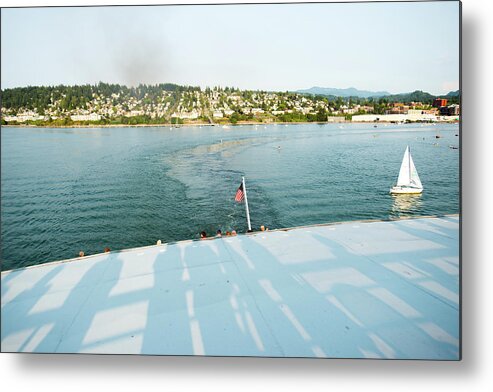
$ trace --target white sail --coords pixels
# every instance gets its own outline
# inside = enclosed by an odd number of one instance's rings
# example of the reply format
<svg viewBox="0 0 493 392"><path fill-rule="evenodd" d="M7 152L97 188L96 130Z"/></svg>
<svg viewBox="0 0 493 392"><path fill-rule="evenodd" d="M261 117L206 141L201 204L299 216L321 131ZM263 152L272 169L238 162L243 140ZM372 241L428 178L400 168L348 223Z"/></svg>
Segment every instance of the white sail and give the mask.
<svg viewBox="0 0 493 392"><path fill-rule="evenodd" d="M410 179L410 185L411 185L418 188L423 189L423 187L419 177L413 161L412 158L411 154L410 157L410 174L411 172Z"/></svg>
<svg viewBox="0 0 493 392"><path fill-rule="evenodd" d="M410 164L409 147L407 147L405 152L404 155L399 174L397 182L397 186L407 186L411 183L410 170Z"/></svg>
<svg viewBox="0 0 493 392"><path fill-rule="evenodd" d="M410 152L409 147L407 147L403 157L396 188L395 186L391 192L402 193L406 193L410 190L413 190L412 194L423 189L423 187L419 177L415 166Z"/></svg>

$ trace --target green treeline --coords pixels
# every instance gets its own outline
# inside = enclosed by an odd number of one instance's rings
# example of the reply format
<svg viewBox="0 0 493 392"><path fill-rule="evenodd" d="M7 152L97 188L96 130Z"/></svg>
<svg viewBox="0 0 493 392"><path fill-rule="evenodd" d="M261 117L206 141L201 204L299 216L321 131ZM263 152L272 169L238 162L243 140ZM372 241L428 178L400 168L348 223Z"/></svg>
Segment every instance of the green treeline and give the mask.
<svg viewBox="0 0 493 392"><path fill-rule="evenodd" d="M118 103L123 104L130 98L142 99L145 97L150 103L165 92L200 91L200 87L181 86L169 83L153 85L140 85L136 87L129 87L116 84L109 84L101 82L95 85L67 86L63 85L55 86L37 86L21 87L2 90L2 106L6 108L17 110L21 108L26 108L32 110L37 109L38 113L43 114L46 109L52 104L59 101L60 109L67 111L79 108L85 108L87 104L96 96L107 97L112 97L113 103Z"/></svg>
<svg viewBox="0 0 493 392"><path fill-rule="evenodd" d="M64 126L166 124L212 123L271 122L326 122L330 116L344 117L349 121L355 115L371 113L376 114L385 114L395 107L394 102L404 103L421 102L413 108L425 110L431 108L432 101L437 97L422 91L374 98L344 97L304 94L289 91L277 92L242 90L232 87L208 87L203 90L199 87L178 85L169 83L150 85L142 84L136 87L101 82L93 85L67 86L32 86L6 89L1 91L2 113L2 125ZM458 90L445 95L449 105L460 102L460 94Z"/></svg>

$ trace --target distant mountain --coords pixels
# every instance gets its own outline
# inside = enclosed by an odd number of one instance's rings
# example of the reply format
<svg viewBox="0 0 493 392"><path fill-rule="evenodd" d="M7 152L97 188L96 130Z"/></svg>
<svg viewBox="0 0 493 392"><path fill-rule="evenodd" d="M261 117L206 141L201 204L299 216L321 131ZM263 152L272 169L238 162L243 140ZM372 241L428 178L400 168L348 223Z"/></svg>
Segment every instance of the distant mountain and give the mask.
<svg viewBox="0 0 493 392"><path fill-rule="evenodd" d="M390 102L417 102L430 103L437 97L429 93L420 90L416 90L416 91L408 93L394 94L383 97Z"/></svg>
<svg viewBox="0 0 493 392"><path fill-rule="evenodd" d="M363 90L359 90L353 87L348 88L344 89L332 88L316 87L312 87L308 89L298 90L295 92L300 93L318 95L330 96L341 97L356 97L363 98L374 97L378 97L390 95L390 93L385 91L381 91L375 92Z"/></svg>
<svg viewBox="0 0 493 392"><path fill-rule="evenodd" d="M412 92L395 94L390 94L389 92L381 91L376 92L361 90L355 88L339 89L333 88L313 87L309 89L299 90L295 91L304 94L321 95L326 96L330 100L336 99L337 97L380 98L384 98L390 102L417 102L430 103L437 97L444 97L455 102L460 97L460 90L451 91L445 95L440 95L436 96L424 91L418 90Z"/></svg>
<svg viewBox="0 0 493 392"><path fill-rule="evenodd" d="M451 91L444 96L446 97L458 97L460 94L460 90L455 90L457 91Z"/></svg>

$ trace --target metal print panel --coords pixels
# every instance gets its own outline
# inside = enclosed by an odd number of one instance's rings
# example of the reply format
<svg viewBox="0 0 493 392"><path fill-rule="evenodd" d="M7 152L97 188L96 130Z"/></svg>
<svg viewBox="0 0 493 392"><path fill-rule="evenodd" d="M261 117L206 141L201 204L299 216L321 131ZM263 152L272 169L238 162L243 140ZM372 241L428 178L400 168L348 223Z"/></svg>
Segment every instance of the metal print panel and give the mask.
<svg viewBox="0 0 493 392"><path fill-rule="evenodd" d="M457 360L461 359L460 302L460 1L394 2L2 8L1 16L2 75L1 138L1 352L280 357Z"/></svg>

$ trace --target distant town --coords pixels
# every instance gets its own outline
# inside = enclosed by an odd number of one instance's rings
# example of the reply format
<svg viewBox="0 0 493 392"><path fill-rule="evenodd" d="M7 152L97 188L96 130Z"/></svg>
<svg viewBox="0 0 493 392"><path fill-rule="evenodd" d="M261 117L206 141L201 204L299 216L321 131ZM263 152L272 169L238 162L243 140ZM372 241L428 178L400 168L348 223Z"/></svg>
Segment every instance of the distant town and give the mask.
<svg viewBox="0 0 493 392"><path fill-rule="evenodd" d="M460 96L458 91L439 98L421 91L406 94L378 97L344 97L317 95L300 92L277 92L242 90L229 87L202 88L169 84L145 85L130 87L113 84L100 83L96 85L71 86L29 87L6 89L2 91L1 124L23 126L106 126L131 125L232 124L310 122L388 122L395 123L418 122L458 122L460 114Z"/></svg>

